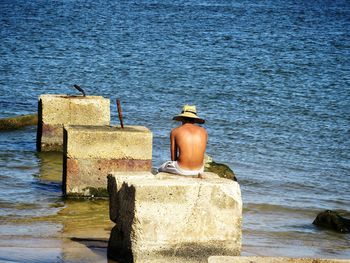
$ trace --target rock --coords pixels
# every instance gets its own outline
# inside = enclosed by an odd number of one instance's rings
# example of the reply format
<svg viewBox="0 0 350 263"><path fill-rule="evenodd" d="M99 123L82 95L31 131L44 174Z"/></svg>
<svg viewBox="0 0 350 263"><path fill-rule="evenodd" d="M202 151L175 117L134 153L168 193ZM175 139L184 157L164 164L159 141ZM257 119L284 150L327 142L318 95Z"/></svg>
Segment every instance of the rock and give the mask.
<svg viewBox="0 0 350 263"><path fill-rule="evenodd" d="M342 217L336 212L330 210L326 210L326 211L319 213L316 218L313 222L314 225L325 228L329 229L334 230L341 233L349 233L350 231L350 220Z"/></svg>
<svg viewBox="0 0 350 263"><path fill-rule="evenodd" d="M209 165L209 162L210 164L213 160L212 157L208 156L210 155L205 154L204 159L204 164L205 166Z"/></svg>
<svg viewBox="0 0 350 263"><path fill-rule="evenodd" d="M207 172L211 172L219 175L219 177L220 177L237 181L237 179L234 173L230 168L230 167L226 165L221 163L217 163L213 161L213 160L210 156L206 155L205 154L204 163L205 171Z"/></svg>
<svg viewBox="0 0 350 263"><path fill-rule="evenodd" d="M7 118L4 118L0 119L0 131L3 130L13 130L21 128L26 126L30 126L37 125L38 119L38 115L36 114L31 114L27 115L23 115L14 117Z"/></svg>
<svg viewBox="0 0 350 263"><path fill-rule="evenodd" d="M241 250L242 228L242 202L239 183L209 174L204 179L161 173L154 175L150 173L137 176L131 176L115 173L108 176L108 186L110 198L110 218L117 223L111 234L108 250L108 256L121 262L130 262L134 263L145 262L207 262L207 258L211 255L239 255Z"/></svg>

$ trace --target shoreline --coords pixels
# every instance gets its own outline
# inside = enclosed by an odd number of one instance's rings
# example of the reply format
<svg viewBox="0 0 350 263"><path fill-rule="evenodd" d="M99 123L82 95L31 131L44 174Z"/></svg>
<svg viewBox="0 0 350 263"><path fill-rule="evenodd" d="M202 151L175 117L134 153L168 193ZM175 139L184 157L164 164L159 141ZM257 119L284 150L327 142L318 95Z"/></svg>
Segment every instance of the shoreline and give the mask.
<svg viewBox="0 0 350 263"><path fill-rule="evenodd" d="M0 262L20 263L25 261L29 263L33 262L50 263L54 260L66 263L77 263L81 262L88 263L123 263L107 258L107 253L108 239L73 239L66 237L56 237L44 238L39 237L35 238L27 238L11 239L14 245L0 246ZM213 255L208 258L208 263L349 263L350 259L341 258L307 257L296 257L266 256L247 255L235 256L217 256ZM23 240L27 244L25 246ZM19 245L21 243L24 245Z"/></svg>
<svg viewBox="0 0 350 263"><path fill-rule="evenodd" d="M20 234L16 235L2 235L3 240L0 244L0 260L12 261L17 259L15 254L24 253L23 258L32 255L34 262L53 262L45 258L60 257L65 262L82 262L80 257L85 257L83 262L107 262L107 241L109 237L109 232L113 225L109 219L107 204L103 204L104 201L95 199L67 200L63 199L60 194L61 169L62 161L61 154L51 153L36 153L32 153L38 163L33 166L38 169L38 176L27 175L34 178L31 187L43 187L47 190L55 192L50 199L49 207L59 210L51 215L38 217L16 217L6 223L6 215L2 227L10 226L15 232L24 220L23 231L29 230L35 233L36 229L30 230L34 224L48 224L47 228L43 230L38 228L39 236L35 234L24 236ZM286 224L284 233L280 227L277 231L271 231L271 225L266 229L262 226L248 230L248 235L243 222L243 245L241 255L250 257L261 256L261 250L265 255L278 257L282 255L288 256L302 252L309 258L320 258L318 257L309 257L323 251L323 255L329 253L320 259L332 259L331 255L332 251L327 251L328 247L314 246L311 237L314 233L310 231L313 217L305 228L305 232L298 232ZM260 216L271 217L271 211L280 210L281 207L263 203L263 207L258 206L252 208L248 211L243 210L244 220L251 219L247 225L264 223L255 220ZM307 210L298 212L294 210L280 211L279 217L293 213L296 218L308 219L312 213L304 214ZM324 231L321 235L331 237L339 237L350 241L347 235ZM304 235L307 239L298 240L287 231L293 232L293 235ZM290 243L286 246L275 246L284 239ZM24 203L23 208L17 207L16 209L31 210ZM46 191L35 198L45 198ZM263 247L258 245L260 240L264 238ZM41 204L33 204L34 209L39 208ZM337 258L347 260L348 258L337 256ZM44 233L40 237L40 231L50 233ZM348 254L348 248L342 248ZM248 238L250 245L245 245ZM305 244L296 243L302 240ZM86 261L92 257L94 261ZM269 243L272 238L275 243ZM302 256L293 258L304 258L303 253ZM28 158L27 153L23 157ZM247 218L247 212L251 213ZM327 240L331 244L333 240ZM246 183L242 177L243 184ZM23 203L18 203L19 207ZM31 252L32 248L36 252ZM19 260L16 262L24 262Z"/></svg>
<svg viewBox="0 0 350 263"><path fill-rule="evenodd" d="M35 178L34 185L44 184L45 190L49 185L55 192L46 205L51 209L51 215L41 216L31 216L3 217L2 226L7 232L2 231L2 240L0 244L0 260L23 262L19 257L32 257L34 262L52 262L52 258L60 257L62 261L67 263L86 262L107 262L107 247L110 231L114 225L108 216L108 199L84 199L74 200L62 199L60 191L61 170L62 160L60 154L50 153L40 153L38 157L40 161L39 170L39 176ZM243 222L243 243L241 255L250 257L261 256L272 256L276 257L302 254L301 256L288 258L320 258L311 256L319 254L320 245L317 246L307 242L307 250L295 239L289 235L285 236L281 230L276 238L282 242L268 243L269 236L278 234L277 232L267 231L257 232L253 229L247 230ZM247 215L247 211L243 210L243 215L246 221L248 217L254 220L263 212L254 210L252 215ZM332 237L343 237L346 241L347 235L334 233L326 231ZM306 233L295 233L307 236L306 242L313 234L306 229ZM321 259L333 259L329 252L327 256L323 255ZM288 243L287 246L276 246L276 244L284 244L282 240ZM336 256L337 259L349 259L344 256ZM25 211L32 208L24 205ZM263 238L263 246L258 245ZM42 194L37 198L43 198ZM248 225L254 223L249 221ZM270 213L270 210L264 211Z"/></svg>
<svg viewBox="0 0 350 263"><path fill-rule="evenodd" d="M80 262L89 263L119 263L107 258L107 249L110 231L114 225L109 219L107 214L108 204L108 200L98 199L100 200L89 199L87 200L66 200L64 206L56 214L47 216L29 218L23 221L17 220L7 223L13 227L19 226L29 230L27 234L3 235L0 244L0 261L9 262L23 262L23 258L28 262L36 262L47 263L52 262L52 259L59 259L59 262L70 263L76 263ZM274 253L271 251L280 252L284 250L280 247L271 247L267 248L255 246L245 246L243 242L241 257L224 257L216 258L214 254L215 261L207 261L210 263L244 263L247 261L235 261L242 257L250 263L282 263L286 262L291 263L317 263L350 262L350 259L339 257L284 257L279 253ZM296 246L295 251L301 248Z"/></svg>

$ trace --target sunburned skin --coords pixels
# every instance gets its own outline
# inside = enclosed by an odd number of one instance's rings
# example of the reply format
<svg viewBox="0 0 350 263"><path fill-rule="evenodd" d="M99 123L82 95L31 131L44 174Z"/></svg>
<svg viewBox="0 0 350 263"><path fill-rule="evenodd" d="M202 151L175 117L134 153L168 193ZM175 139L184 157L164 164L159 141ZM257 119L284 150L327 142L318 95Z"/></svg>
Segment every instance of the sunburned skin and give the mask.
<svg viewBox="0 0 350 263"><path fill-rule="evenodd" d="M199 169L203 166L203 162L206 146L208 136L206 131L203 127L198 126L191 122L183 122L182 125L172 130L170 135L171 147L171 161L177 161L180 167L186 170L195 170Z"/></svg>

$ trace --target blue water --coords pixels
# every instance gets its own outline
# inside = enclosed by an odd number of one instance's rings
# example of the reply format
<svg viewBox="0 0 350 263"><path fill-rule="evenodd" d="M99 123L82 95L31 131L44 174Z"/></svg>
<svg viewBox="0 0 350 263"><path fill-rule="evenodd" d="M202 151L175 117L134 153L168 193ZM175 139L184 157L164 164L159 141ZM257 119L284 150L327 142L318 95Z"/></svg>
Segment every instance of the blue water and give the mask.
<svg viewBox="0 0 350 263"><path fill-rule="evenodd" d="M177 123L171 120L185 103L195 104L201 117L205 118L209 137L207 153L219 162L227 163L235 172L241 184L244 206L243 254L340 258L350 258L350 236L316 229L311 223L318 212L327 209L337 210L349 217L350 205L350 1L284 1L280 0L250 1L207 0L171 1L110 1L38 0L34 1L0 0L0 117L36 112L38 95L45 93L77 94L71 85L78 84L90 95L101 95L111 98L112 122L117 123L115 99L121 99L126 124L148 126L154 134L153 165L157 166L169 158L169 132ZM0 217L1 229L6 229L8 216L24 218L43 213L56 213L49 204L60 201L60 183L38 180L44 161L35 152L35 127L13 132L0 132Z"/></svg>

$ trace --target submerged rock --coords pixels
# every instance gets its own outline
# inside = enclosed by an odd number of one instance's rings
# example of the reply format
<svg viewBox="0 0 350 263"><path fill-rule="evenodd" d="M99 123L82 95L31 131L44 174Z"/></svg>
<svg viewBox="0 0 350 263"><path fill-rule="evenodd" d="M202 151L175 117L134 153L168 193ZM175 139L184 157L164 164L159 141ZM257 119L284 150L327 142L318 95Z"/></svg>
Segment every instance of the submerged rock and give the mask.
<svg viewBox="0 0 350 263"><path fill-rule="evenodd" d="M313 222L314 225L321 227L330 229L342 233L349 233L350 231L350 219L346 219L341 216L336 212L330 210L326 210L326 211L319 213L316 218Z"/></svg>
<svg viewBox="0 0 350 263"><path fill-rule="evenodd" d="M38 115L36 114L31 114L27 115L22 115L14 117L0 119L0 131L3 130L13 130L21 128L27 126L32 126L37 125L38 119Z"/></svg>
<svg viewBox="0 0 350 263"><path fill-rule="evenodd" d="M206 172L210 172L220 175L218 176L223 178L230 179L237 181L237 179L233 171L228 165L220 163L214 162L212 158L210 156L206 155L205 156L204 163L205 161L204 170Z"/></svg>

